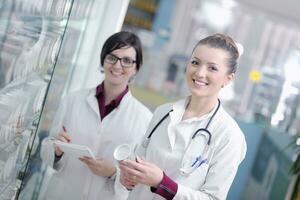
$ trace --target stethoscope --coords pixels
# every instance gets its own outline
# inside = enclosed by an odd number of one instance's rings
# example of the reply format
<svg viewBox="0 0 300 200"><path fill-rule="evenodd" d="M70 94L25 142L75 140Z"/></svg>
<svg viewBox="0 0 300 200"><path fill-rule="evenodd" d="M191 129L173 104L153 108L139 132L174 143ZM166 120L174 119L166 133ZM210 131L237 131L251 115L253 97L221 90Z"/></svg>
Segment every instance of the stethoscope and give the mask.
<svg viewBox="0 0 300 200"><path fill-rule="evenodd" d="M206 128L200 128L195 131L183 155L183 159L190 148L192 142L200 132L203 136L205 133L208 137L207 142L201 155L200 153L199 156L187 160L187 162L182 162L180 170L183 174L188 174L192 173L192 172L203 164L207 162L207 155L211 141L212 137L212 135L208 129L209 126L211 122L214 118L220 107L220 101L218 98L218 103L217 107L210 118L209 119L205 127ZM146 149L148 146L150 142L152 136L155 131L159 126L169 115L173 110L172 108L168 113L163 116L161 120L157 123L151 131L147 138L143 141L142 146Z"/></svg>

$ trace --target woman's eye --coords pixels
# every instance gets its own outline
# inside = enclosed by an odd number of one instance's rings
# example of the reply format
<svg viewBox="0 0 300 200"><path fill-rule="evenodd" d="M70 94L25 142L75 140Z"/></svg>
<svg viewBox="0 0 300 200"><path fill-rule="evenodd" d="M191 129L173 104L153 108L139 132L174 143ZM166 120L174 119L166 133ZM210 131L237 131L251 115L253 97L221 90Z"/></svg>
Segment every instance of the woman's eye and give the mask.
<svg viewBox="0 0 300 200"><path fill-rule="evenodd" d="M213 71L217 71L219 69L215 66L209 66L209 69Z"/></svg>
<svg viewBox="0 0 300 200"><path fill-rule="evenodd" d="M199 65L199 62L195 60L193 60L192 59L191 64L197 66Z"/></svg>
<svg viewBox="0 0 300 200"><path fill-rule="evenodd" d="M107 55L107 59L111 61L116 61L117 59L117 57L113 55Z"/></svg>
<svg viewBox="0 0 300 200"><path fill-rule="evenodd" d="M131 64L133 62L130 58L124 57L123 59L122 57L123 62L127 64Z"/></svg>

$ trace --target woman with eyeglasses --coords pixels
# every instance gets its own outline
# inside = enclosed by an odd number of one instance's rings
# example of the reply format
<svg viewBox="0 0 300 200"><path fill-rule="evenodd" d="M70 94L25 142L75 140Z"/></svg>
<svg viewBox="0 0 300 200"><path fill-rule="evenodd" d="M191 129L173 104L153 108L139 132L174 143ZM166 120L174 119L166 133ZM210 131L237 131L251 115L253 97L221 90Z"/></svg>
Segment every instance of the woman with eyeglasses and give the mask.
<svg viewBox="0 0 300 200"><path fill-rule="evenodd" d="M186 79L191 95L174 103L163 105L157 108L151 121L144 140L136 151L136 160L125 160L120 163L121 177L120 182L131 191L128 199L133 200L171 199L178 200L194 200L225 199L241 162L245 158L246 146L244 135L233 118L224 110L218 97L220 90L232 81L236 70L239 53L236 45L230 37L223 34L214 34L199 41L194 48L186 69Z"/></svg>
<svg viewBox="0 0 300 200"><path fill-rule="evenodd" d="M53 140L47 140L43 143L44 149L41 153L44 158L50 155L49 154L53 156L52 160L48 158L48 163L53 164L56 171L50 181L46 192L45 199L100 200L117 200L126 199L128 192L119 182L119 172L116 163L113 158L113 151L119 144L126 143L133 146L140 142L152 117L152 113L134 97L132 95L128 86L129 82L138 72L142 64L142 49L140 40L135 34L123 31L112 35L104 43L100 57L105 76L104 81L95 88L74 93L66 97L59 108L50 135L58 140L63 142L88 146L94 152L96 159L85 157L75 158L62 151L57 145L53 144Z"/></svg>

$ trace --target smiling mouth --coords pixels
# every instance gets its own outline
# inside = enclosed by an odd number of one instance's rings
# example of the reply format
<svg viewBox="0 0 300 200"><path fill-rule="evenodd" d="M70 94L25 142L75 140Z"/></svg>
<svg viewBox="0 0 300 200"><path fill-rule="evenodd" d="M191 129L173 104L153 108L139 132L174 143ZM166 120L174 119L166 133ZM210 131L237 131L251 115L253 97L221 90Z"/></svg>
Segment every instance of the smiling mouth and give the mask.
<svg viewBox="0 0 300 200"><path fill-rule="evenodd" d="M112 75L117 76L121 76L122 74L122 72L110 71Z"/></svg>
<svg viewBox="0 0 300 200"><path fill-rule="evenodd" d="M208 83L200 80L192 79L194 84L197 86L207 86L208 84Z"/></svg>

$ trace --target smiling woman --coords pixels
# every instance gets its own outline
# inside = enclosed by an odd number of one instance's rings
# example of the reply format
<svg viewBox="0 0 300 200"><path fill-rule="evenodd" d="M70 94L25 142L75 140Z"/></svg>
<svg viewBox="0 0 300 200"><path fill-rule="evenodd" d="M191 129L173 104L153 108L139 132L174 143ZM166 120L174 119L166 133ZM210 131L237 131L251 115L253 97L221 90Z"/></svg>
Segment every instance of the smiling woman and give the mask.
<svg viewBox="0 0 300 200"><path fill-rule="evenodd" d="M220 49L213 48L206 45L200 45L195 48L192 57L188 65L186 75L188 85L192 93L193 93L197 96L207 97L208 98L213 95L215 98L221 88L227 85L233 78L233 73L228 73L227 62L229 56L228 53Z"/></svg>
<svg viewBox="0 0 300 200"><path fill-rule="evenodd" d="M128 83L137 72L135 57L136 57L136 52L134 48L129 46L127 47L122 47L121 49L117 49L106 55L104 60L104 64L105 82L108 87L120 88L120 90L124 90L127 86Z"/></svg>
<svg viewBox="0 0 300 200"><path fill-rule="evenodd" d="M142 64L142 47L139 39L135 34L125 31L114 34L106 40L103 46L101 54L101 64L104 70L105 76L105 80L95 88L76 92L69 95L63 100L60 106L51 130L51 137L45 139L42 146L41 155L44 161L51 166L54 164L56 171L49 184L46 194L46 199L70 199L75 200L79 199L94 200L119 200L126 199L128 192L119 182L119 172L116 162L113 157L113 150L122 143L126 143L134 147L142 138L152 115L150 111L135 98L131 94L130 90L128 86L130 80L138 71ZM82 145L89 148L95 154L95 158L85 156L78 158L67 152L63 152L63 150L53 143L53 138L62 142Z"/></svg>
<svg viewBox="0 0 300 200"><path fill-rule="evenodd" d="M222 34L215 34L201 40L196 44L191 57L187 65L186 78L191 95L174 103L159 106L155 112L143 142L139 146L135 152L138 156L135 161L129 160L121 161L120 167L121 171L121 183L131 191L129 200L141 199L146 200L155 199L182 200L211 199L225 199L239 166L246 154L246 144L244 135L232 117L224 110L218 97L220 90L233 80L239 54L235 44L230 37Z"/></svg>

